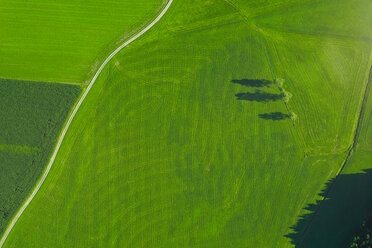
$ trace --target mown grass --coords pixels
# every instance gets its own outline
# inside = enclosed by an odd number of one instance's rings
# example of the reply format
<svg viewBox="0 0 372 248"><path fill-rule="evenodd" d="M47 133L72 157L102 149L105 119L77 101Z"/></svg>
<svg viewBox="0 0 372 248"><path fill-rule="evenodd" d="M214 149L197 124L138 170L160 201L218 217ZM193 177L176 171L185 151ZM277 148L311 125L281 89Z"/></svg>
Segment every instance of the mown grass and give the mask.
<svg viewBox="0 0 372 248"><path fill-rule="evenodd" d="M82 82L90 79L98 66L109 53L117 47L117 43L128 37L132 31L138 29L140 25L153 17L162 3L162 0L127 0L123 1L73 0L56 1L36 0L31 1L19 0L0 2L0 21L1 25L0 34L0 78L24 79L38 81L67 82Z"/></svg>
<svg viewBox="0 0 372 248"><path fill-rule="evenodd" d="M2 233L17 210L35 185L48 161L62 127L69 113L71 108L81 93L81 89L79 86L18 81L0 79L0 126L1 128L0 137L0 232Z"/></svg>
<svg viewBox="0 0 372 248"><path fill-rule="evenodd" d="M282 9L282 16L290 15L293 10L283 11L290 5L298 11L308 9L307 1L279 1L274 5L246 5L241 1L215 1L189 0L174 2L166 16L150 32L121 52L102 73L73 122L46 182L10 234L4 247L37 247L41 245L51 247L291 247L292 240L286 237L307 204L320 199L319 193L326 182L335 176L345 158L347 149L351 144L366 83L371 45L368 39L359 36L343 37L347 30L330 25L327 32L314 35L305 32L308 28L321 29L320 24L303 19L299 28L291 32L266 25L266 21L258 17L269 11L268 19L277 8ZM261 87L257 82L267 82L279 78L285 79L284 88L293 95L286 106L277 87L271 83L266 83ZM324 12L332 16L331 7L339 3L328 1L315 9L302 15L320 15ZM370 1L360 1L355 7L358 14L371 7ZM274 116L290 116L291 111L299 117L295 120ZM296 25L297 19L287 18L287 25ZM367 38L371 31L367 26L363 33ZM354 22L354 17L346 15L347 22ZM344 1L346 6L353 1Z"/></svg>

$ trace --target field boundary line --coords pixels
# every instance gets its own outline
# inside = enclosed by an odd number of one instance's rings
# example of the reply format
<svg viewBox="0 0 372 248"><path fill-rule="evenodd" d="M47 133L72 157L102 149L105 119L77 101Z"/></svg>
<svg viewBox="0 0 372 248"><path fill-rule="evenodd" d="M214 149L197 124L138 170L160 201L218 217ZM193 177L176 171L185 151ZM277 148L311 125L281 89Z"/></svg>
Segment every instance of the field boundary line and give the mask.
<svg viewBox="0 0 372 248"><path fill-rule="evenodd" d="M18 82L34 84L41 83L48 84L71 85L82 86L87 85L86 83L82 83L68 82L62 82L48 81L44 81L28 80L12 78L0 78L0 80L6 80Z"/></svg>
<svg viewBox="0 0 372 248"><path fill-rule="evenodd" d="M362 101L359 113L357 120L356 128L355 128L353 137L352 142L347 151L347 154L344 160L333 181L327 190L324 194L308 223L303 230L298 243L298 246L300 246L307 232L324 202L327 199L330 192L333 188L342 172L346 166L353 152L356 148L357 142L359 135L360 128L363 121L364 115L365 110L369 95L371 85L372 77L372 64L371 66L372 58L372 50L371 48L370 56L368 61L368 65L370 68L367 74L367 83L364 90L363 95Z"/></svg>
<svg viewBox="0 0 372 248"><path fill-rule="evenodd" d="M31 194L19 210L8 226L5 232L0 241L0 248L2 248L9 234L18 220L40 189L49 173L51 169L66 134L75 116L81 105L102 71L115 55L121 51L121 50L140 37L155 25L164 15L167 12L173 1L174 0L169 0L165 6L157 17L148 25L143 29L121 45L117 48L106 58L97 71L84 92L82 96L78 102L75 106L60 136L51 158L47 167L38 183Z"/></svg>

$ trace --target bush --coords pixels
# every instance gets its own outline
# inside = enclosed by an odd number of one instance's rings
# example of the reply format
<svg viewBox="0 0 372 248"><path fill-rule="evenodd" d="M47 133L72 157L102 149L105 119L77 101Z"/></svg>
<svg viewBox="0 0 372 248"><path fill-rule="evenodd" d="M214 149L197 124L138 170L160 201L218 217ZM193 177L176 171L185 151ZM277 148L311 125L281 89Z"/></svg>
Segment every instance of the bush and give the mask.
<svg viewBox="0 0 372 248"><path fill-rule="evenodd" d="M274 78L274 83L278 85L277 86L280 88L278 89L282 89L282 88L284 84L285 80L280 78L276 78L275 80Z"/></svg>
<svg viewBox="0 0 372 248"><path fill-rule="evenodd" d="M290 117L292 120L292 121L296 121L298 117L294 112L291 112Z"/></svg>
<svg viewBox="0 0 372 248"><path fill-rule="evenodd" d="M282 92L283 96L283 101L286 103L288 103L292 96L293 95L289 92L283 90L283 94Z"/></svg>

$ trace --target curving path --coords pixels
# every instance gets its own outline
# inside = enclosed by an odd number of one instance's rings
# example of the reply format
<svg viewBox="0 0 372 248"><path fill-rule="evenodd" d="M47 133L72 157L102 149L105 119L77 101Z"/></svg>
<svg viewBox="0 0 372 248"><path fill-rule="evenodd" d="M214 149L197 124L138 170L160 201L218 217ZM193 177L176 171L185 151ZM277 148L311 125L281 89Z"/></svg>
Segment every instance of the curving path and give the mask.
<svg viewBox="0 0 372 248"><path fill-rule="evenodd" d="M110 61L114 56L124 48L137 39L154 26L164 15L167 12L173 1L174 0L168 0L168 2L164 8L158 16L147 26L138 33L128 40L121 45L109 55L101 65L90 82L87 88L77 104L73 110L61 134L52 156L48 165L40 180L31 194L12 220L10 224L7 228L0 242L0 248L2 248L9 234L20 217L38 192L45 180L48 175L57 155L61 145L68 130L76 114L89 92L92 87L104 68Z"/></svg>

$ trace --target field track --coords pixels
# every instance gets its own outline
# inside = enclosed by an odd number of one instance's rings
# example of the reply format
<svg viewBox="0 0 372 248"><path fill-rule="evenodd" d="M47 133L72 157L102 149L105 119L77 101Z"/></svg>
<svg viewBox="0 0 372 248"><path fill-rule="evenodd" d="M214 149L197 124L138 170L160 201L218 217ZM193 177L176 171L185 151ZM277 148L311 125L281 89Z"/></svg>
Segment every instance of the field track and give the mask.
<svg viewBox="0 0 372 248"><path fill-rule="evenodd" d="M49 163L46 169L38 183L32 193L25 202L19 210L7 228L3 236L0 241L0 248L3 246L9 234L18 220L40 189L49 173L51 168L52 167L59 150L62 143L71 123L84 100L92 87L104 68L117 53L141 36L155 25L164 15L172 4L173 0L169 0L167 4L156 18L147 26L138 33L128 40L121 45L109 55L101 65L90 82L87 88L77 104L73 110L60 136Z"/></svg>

